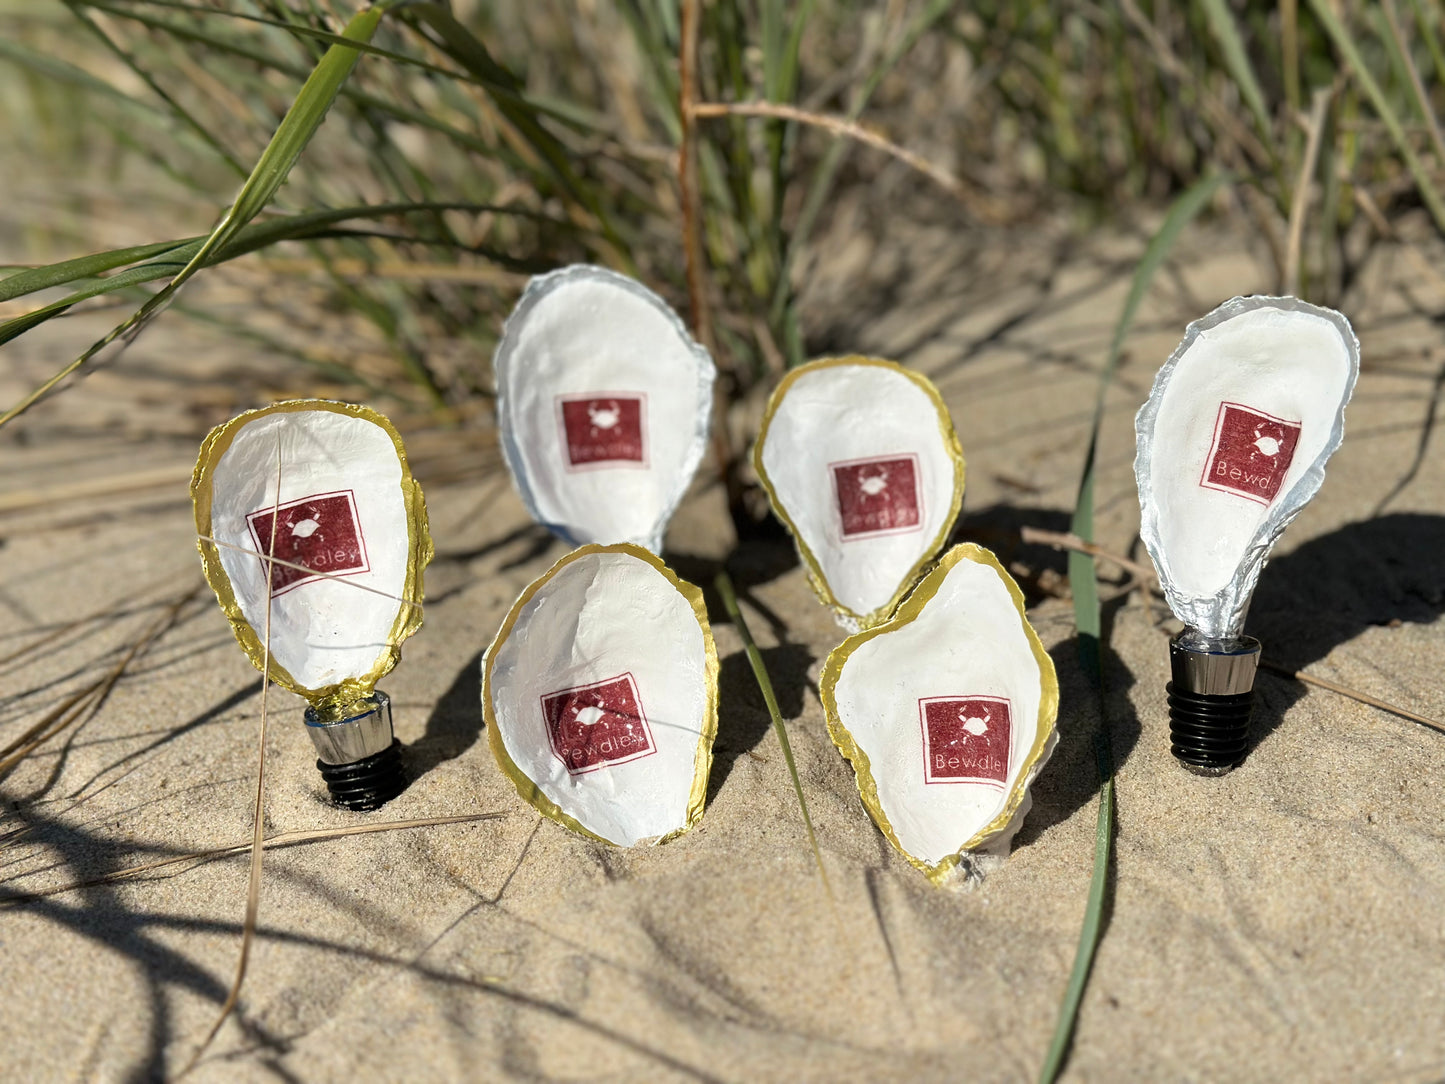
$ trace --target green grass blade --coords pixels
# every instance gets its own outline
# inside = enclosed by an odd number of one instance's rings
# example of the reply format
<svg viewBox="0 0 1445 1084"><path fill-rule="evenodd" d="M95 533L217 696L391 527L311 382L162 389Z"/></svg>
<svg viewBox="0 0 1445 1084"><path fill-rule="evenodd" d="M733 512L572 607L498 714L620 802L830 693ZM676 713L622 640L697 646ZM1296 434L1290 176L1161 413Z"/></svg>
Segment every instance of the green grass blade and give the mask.
<svg viewBox="0 0 1445 1084"><path fill-rule="evenodd" d="M1060 1012L1060 1025L1056 1030L1039 1077L1040 1084L1053 1084L1061 1070L1071 1044L1074 1024L1095 953L1101 937L1102 915L1112 848L1114 809L1114 781L1111 771L1101 787L1096 832L1094 863L1084 920L1073 968Z"/></svg>
<svg viewBox="0 0 1445 1084"><path fill-rule="evenodd" d="M1357 46L1326 0L1310 0L1311 8L1372 105L1376 113L1384 124L1415 182L1420 194L1439 230L1445 233L1445 205L1424 164L1412 148L1398 116L1366 65Z"/></svg>
<svg viewBox="0 0 1445 1084"><path fill-rule="evenodd" d="M1207 204L1217 191L1231 180L1229 174L1215 173L1206 176L1177 197L1137 265L1124 306L1111 339L1105 365L1101 372L1079 501L1071 529L1083 539L1093 541L1092 490L1098 436L1101 427L1107 393L1116 372L1124 340L1131 327L1139 306L1154 276L1185 227ZM1086 486L1090 500L1086 508L1084 501Z"/></svg>
<svg viewBox="0 0 1445 1084"><path fill-rule="evenodd" d="M720 571L714 581L729 618L743 641L746 654L772 720L796 794L815 861L826 890L831 899L832 889L824 866L805 797L775 693L765 665L740 609L732 582L726 571Z"/></svg>
<svg viewBox="0 0 1445 1084"><path fill-rule="evenodd" d="M143 264L97 281L70 294L60 300L4 322L0 324L0 346L50 320L61 315L75 304L91 298L119 291L176 274L185 264L179 261Z"/></svg>
<svg viewBox="0 0 1445 1084"><path fill-rule="evenodd" d="M1079 942L1054 1033L1039 1079L1042 1084L1052 1084L1067 1059L1082 997L1101 935L1103 909L1112 850L1114 807L1113 761L1103 688L1102 624L1094 558L1088 554L1069 553L1069 578L1073 598L1081 665L1097 693L1101 727L1095 743L1096 762L1101 782L1093 873ZM1196 183L1175 201L1137 266L1101 372L1092 429L1071 529L1082 538L1092 542L1096 456L1107 392L1116 371L1122 345L1152 279L1183 230L1230 177L1215 173Z"/></svg>
<svg viewBox="0 0 1445 1084"><path fill-rule="evenodd" d="M114 55L119 59L166 105L173 115L185 123L196 137L207 146L239 176L244 177L246 173L245 167L214 134L209 126L203 123L160 84L142 65L137 58L118 43L85 11L80 2L70 2L68 7L79 22L84 26Z"/></svg>
<svg viewBox="0 0 1445 1084"><path fill-rule="evenodd" d="M166 254L184 246L194 238L129 247L76 258L41 267L23 269L0 280L0 303L41 290L68 284L83 279L94 278L108 271Z"/></svg>
<svg viewBox="0 0 1445 1084"><path fill-rule="evenodd" d="M560 229L573 229L572 224L536 211L486 204L442 202L410 202L349 207L277 217L247 224L210 262L209 266L283 242L342 236L362 237L375 236L359 231L338 231L335 227L344 222L410 214L431 214L446 211L511 215L546 222ZM93 279L110 286L85 295L90 297L174 273L169 270L135 280L120 281L116 276L99 278L106 271L146 261L146 267L182 268L195 254L206 237L200 236L102 252L41 267L21 269L0 280L0 303L38 291ZM506 255L471 246L454 246L507 265L517 262ZM426 243L426 239L386 235L382 238ZM68 305L85 298L72 297ZM530 263L521 269L536 270Z"/></svg>
<svg viewBox="0 0 1445 1084"><path fill-rule="evenodd" d="M1220 47L1226 67L1256 121L1261 135L1267 139L1271 131L1271 124L1263 92L1248 56L1235 19L1225 0L1201 0L1211 31Z"/></svg>
<svg viewBox="0 0 1445 1084"><path fill-rule="evenodd" d="M109 3L104 0L69 0L72 6L95 8L125 18L137 18L139 13L126 6L127 2L142 4L147 7L169 9L199 16L221 17L280 29L295 36L328 45L344 44L357 51L413 67L444 78L470 82L474 81L468 73L447 69L418 58L365 43L350 41L339 35L297 22L290 22L237 11L207 7L171 0L122 0L118 3Z"/></svg>
<svg viewBox="0 0 1445 1084"><path fill-rule="evenodd" d="M423 2L407 4L407 16L423 24L436 35L435 43L454 61L477 77L503 115L547 165L565 192L597 220L604 234L621 250L625 249L596 193L583 183L572 167L570 153L541 123L539 106L523 97L521 80L496 61L482 43L441 4Z"/></svg>
<svg viewBox="0 0 1445 1084"><path fill-rule="evenodd" d="M806 244L818 216L830 192L837 173L851 144L845 139L834 139L812 180L797 219L790 234L775 286L769 317L774 327L782 325L791 289L791 270L794 254ZM938 20L956 8L955 0L933 0L899 42L868 76L850 106L846 119L854 122L859 118L884 78ZM801 364L804 359L800 342L797 350L787 350L789 365Z"/></svg>
<svg viewBox="0 0 1445 1084"><path fill-rule="evenodd" d="M129 318L0 417L0 428L22 413L111 343L123 337L131 338L162 310L176 292L270 202L318 127L358 61L360 54L346 45L336 45L329 48L300 91L229 210L192 257L166 287L156 293ZM384 7L368 7L348 22L343 37L369 41L384 13Z"/></svg>
<svg viewBox="0 0 1445 1084"><path fill-rule="evenodd" d="M1426 12L1423 0L1411 0L1411 5L1416 17L1417 25L1431 58L1438 81L1445 82L1445 49L1442 49L1440 38L1436 30L1436 12Z"/></svg>
<svg viewBox="0 0 1445 1084"><path fill-rule="evenodd" d="M129 95L107 82L74 65L29 48L20 42L0 35L0 56L50 79L107 97L130 109L155 117L168 118L166 111L155 105Z"/></svg>

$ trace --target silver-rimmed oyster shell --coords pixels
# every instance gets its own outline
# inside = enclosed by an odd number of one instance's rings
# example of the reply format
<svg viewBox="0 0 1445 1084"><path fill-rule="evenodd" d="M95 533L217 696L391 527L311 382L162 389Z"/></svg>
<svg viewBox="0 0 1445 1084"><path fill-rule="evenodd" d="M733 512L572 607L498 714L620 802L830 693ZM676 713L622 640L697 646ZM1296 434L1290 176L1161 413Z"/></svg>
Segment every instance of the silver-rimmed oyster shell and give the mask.
<svg viewBox="0 0 1445 1084"><path fill-rule="evenodd" d="M579 264L532 279L508 320L493 359L503 455L524 503L534 518L571 544L633 542L658 553L665 529L702 459L709 431L715 368L709 353L692 339L675 313L657 295L629 277L598 267Z"/></svg>
<svg viewBox="0 0 1445 1084"><path fill-rule="evenodd" d="M1141 537L1155 565L1169 605L1179 619L1214 639L1239 635L1258 576L1277 537L1322 485L1326 462L1343 439L1343 415L1359 372L1359 343L1342 314L1289 297L1236 297L1189 326L1182 342L1156 376L1150 396L1137 414L1135 470L1141 506Z"/></svg>

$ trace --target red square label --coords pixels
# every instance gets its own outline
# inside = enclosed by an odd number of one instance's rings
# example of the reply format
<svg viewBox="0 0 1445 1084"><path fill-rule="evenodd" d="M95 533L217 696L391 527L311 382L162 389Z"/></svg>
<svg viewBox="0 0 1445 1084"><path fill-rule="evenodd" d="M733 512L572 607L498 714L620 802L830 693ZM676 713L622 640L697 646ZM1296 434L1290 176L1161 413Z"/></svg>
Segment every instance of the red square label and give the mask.
<svg viewBox="0 0 1445 1084"><path fill-rule="evenodd" d="M1211 450L1201 482L1204 487L1236 494L1267 506L1277 495L1291 464L1301 431L1301 422L1282 419L1240 404L1225 402L1220 405Z"/></svg>
<svg viewBox="0 0 1445 1084"><path fill-rule="evenodd" d="M987 696L951 696L920 699L918 703L922 728L926 783L986 782L1002 785L1007 779L1011 741L1010 703L1007 699Z"/></svg>
<svg viewBox="0 0 1445 1084"><path fill-rule="evenodd" d="M644 433L645 423L645 396L640 394L606 394L559 399L560 422L570 468L634 464L646 466L647 461Z"/></svg>
<svg viewBox="0 0 1445 1084"><path fill-rule="evenodd" d="M922 509L918 484L919 472L916 454L828 464L833 477L844 540L858 536L908 532L921 529Z"/></svg>
<svg viewBox="0 0 1445 1084"><path fill-rule="evenodd" d="M656 751L632 675L627 673L617 677L544 695L541 699L542 712L552 750L571 774L581 774L611 765L624 763L650 755Z"/></svg>
<svg viewBox="0 0 1445 1084"><path fill-rule="evenodd" d="M284 503L275 509L269 507L248 514L247 521L258 551L290 564L271 564L271 586L273 596L295 587L321 578L312 571L328 575L355 574L370 571L352 490L316 495ZM274 530L275 549L271 550L273 534L273 510L279 517Z"/></svg>

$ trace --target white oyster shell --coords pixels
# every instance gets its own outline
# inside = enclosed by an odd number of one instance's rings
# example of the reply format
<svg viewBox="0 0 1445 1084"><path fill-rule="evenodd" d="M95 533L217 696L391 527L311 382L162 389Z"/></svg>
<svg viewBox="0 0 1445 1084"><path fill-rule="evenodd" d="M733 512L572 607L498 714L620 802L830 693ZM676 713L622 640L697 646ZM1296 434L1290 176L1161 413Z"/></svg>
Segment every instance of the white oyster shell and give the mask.
<svg viewBox="0 0 1445 1084"><path fill-rule="evenodd" d="M422 570L432 554L422 493L410 475L396 431L384 417L362 406L315 400L285 402L239 416L213 430L203 445L192 487L205 570L242 643L259 669L264 661L267 597L266 552L290 564L272 566L270 645L272 678L314 701L343 691L362 696L397 661L400 641L421 625Z"/></svg>
<svg viewBox="0 0 1445 1084"><path fill-rule="evenodd" d="M854 767L861 797L871 816L891 842L936 884L954 879L960 871L982 872L979 856L1004 857L1031 804L1028 788L1053 751L1059 691L1054 666L1024 614L1022 593L990 552L970 543L951 548L888 621L846 639L827 659L819 686L832 738Z"/></svg>
<svg viewBox="0 0 1445 1084"><path fill-rule="evenodd" d="M771 396L754 451L754 464L775 511L792 532L815 589L850 631L888 617L922 570L945 544L961 505L965 464L947 409L930 381L889 361L858 357L814 361L789 373Z"/></svg>
<svg viewBox="0 0 1445 1084"><path fill-rule="evenodd" d="M1135 469L1141 506L1141 536L1153 560L1170 607L1181 621L1216 639L1239 635L1258 576L1277 537L1322 485L1326 460L1342 443L1344 411L1359 372L1359 344L1342 314L1288 297L1233 298L1188 328L1183 341L1156 376L1150 396L1137 415Z"/></svg>
<svg viewBox="0 0 1445 1084"><path fill-rule="evenodd" d="M664 530L687 488L704 453L710 424L715 367L707 351L690 337L677 315L655 294L629 277L597 267L578 265L533 278L508 320L493 360L503 454L524 503L532 516L570 544L632 542L660 552Z"/></svg>
<svg viewBox="0 0 1445 1084"><path fill-rule="evenodd" d="M603 840L625 846L675 835L696 823L702 814L716 725L718 661L700 590L678 579L660 560L639 546L584 546L567 556L525 590L511 610L483 660L482 702L492 751L525 800L556 821Z"/></svg>

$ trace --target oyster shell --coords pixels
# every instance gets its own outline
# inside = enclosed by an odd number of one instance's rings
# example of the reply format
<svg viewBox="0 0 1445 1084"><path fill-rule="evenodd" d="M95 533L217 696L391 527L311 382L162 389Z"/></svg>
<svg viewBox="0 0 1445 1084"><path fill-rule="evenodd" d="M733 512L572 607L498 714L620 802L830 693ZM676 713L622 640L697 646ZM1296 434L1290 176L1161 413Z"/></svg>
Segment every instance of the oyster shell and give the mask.
<svg viewBox="0 0 1445 1084"><path fill-rule="evenodd" d="M581 264L532 279L506 324L494 361L503 456L530 515L571 544L632 542L660 552L664 530L687 488L703 455L710 425L715 368L708 352L692 339L675 313L650 290L622 274Z"/></svg>
<svg viewBox="0 0 1445 1084"><path fill-rule="evenodd" d="M1136 417L1137 453L1135 467L1141 506L1141 533L1171 608L1182 621L1215 639L1239 635L1257 579L1275 539L1321 486L1326 462L1343 438L1343 414L1359 371L1359 345L1344 315L1288 297L1234 297L1188 328L1184 339L1156 376L1151 394Z"/></svg>
<svg viewBox="0 0 1445 1084"><path fill-rule="evenodd" d="M788 373L770 397L753 454L755 468L776 513L793 535L815 591L849 630L871 626L891 614L912 583L945 544L961 505L966 470L948 410L931 381L890 361L853 356L812 362Z"/></svg>
<svg viewBox="0 0 1445 1084"><path fill-rule="evenodd" d="M700 589L682 581L648 550L629 544L584 546L563 558L519 596L483 660L482 703L492 752L523 798L548 817L588 836L625 846L675 836L695 824L702 815L716 729L718 661Z"/></svg>
<svg viewBox="0 0 1445 1084"><path fill-rule="evenodd" d="M1059 692L1053 664L1026 618L1021 591L990 552L970 543L951 548L888 621L847 638L826 660L819 689L833 742L853 764L862 801L883 834L937 885L987 867L981 856L1002 859L1031 804L1029 787L1054 750Z"/></svg>
<svg viewBox="0 0 1445 1084"><path fill-rule="evenodd" d="M300 399L244 413L213 429L202 444L191 487L204 571L241 644L258 669L264 669L268 586L265 553L278 559L270 568L270 672L273 679L316 704L351 702L363 698L399 658L401 643L421 626L424 569L433 554L422 490L411 476L399 434L385 417L361 405Z"/></svg>

